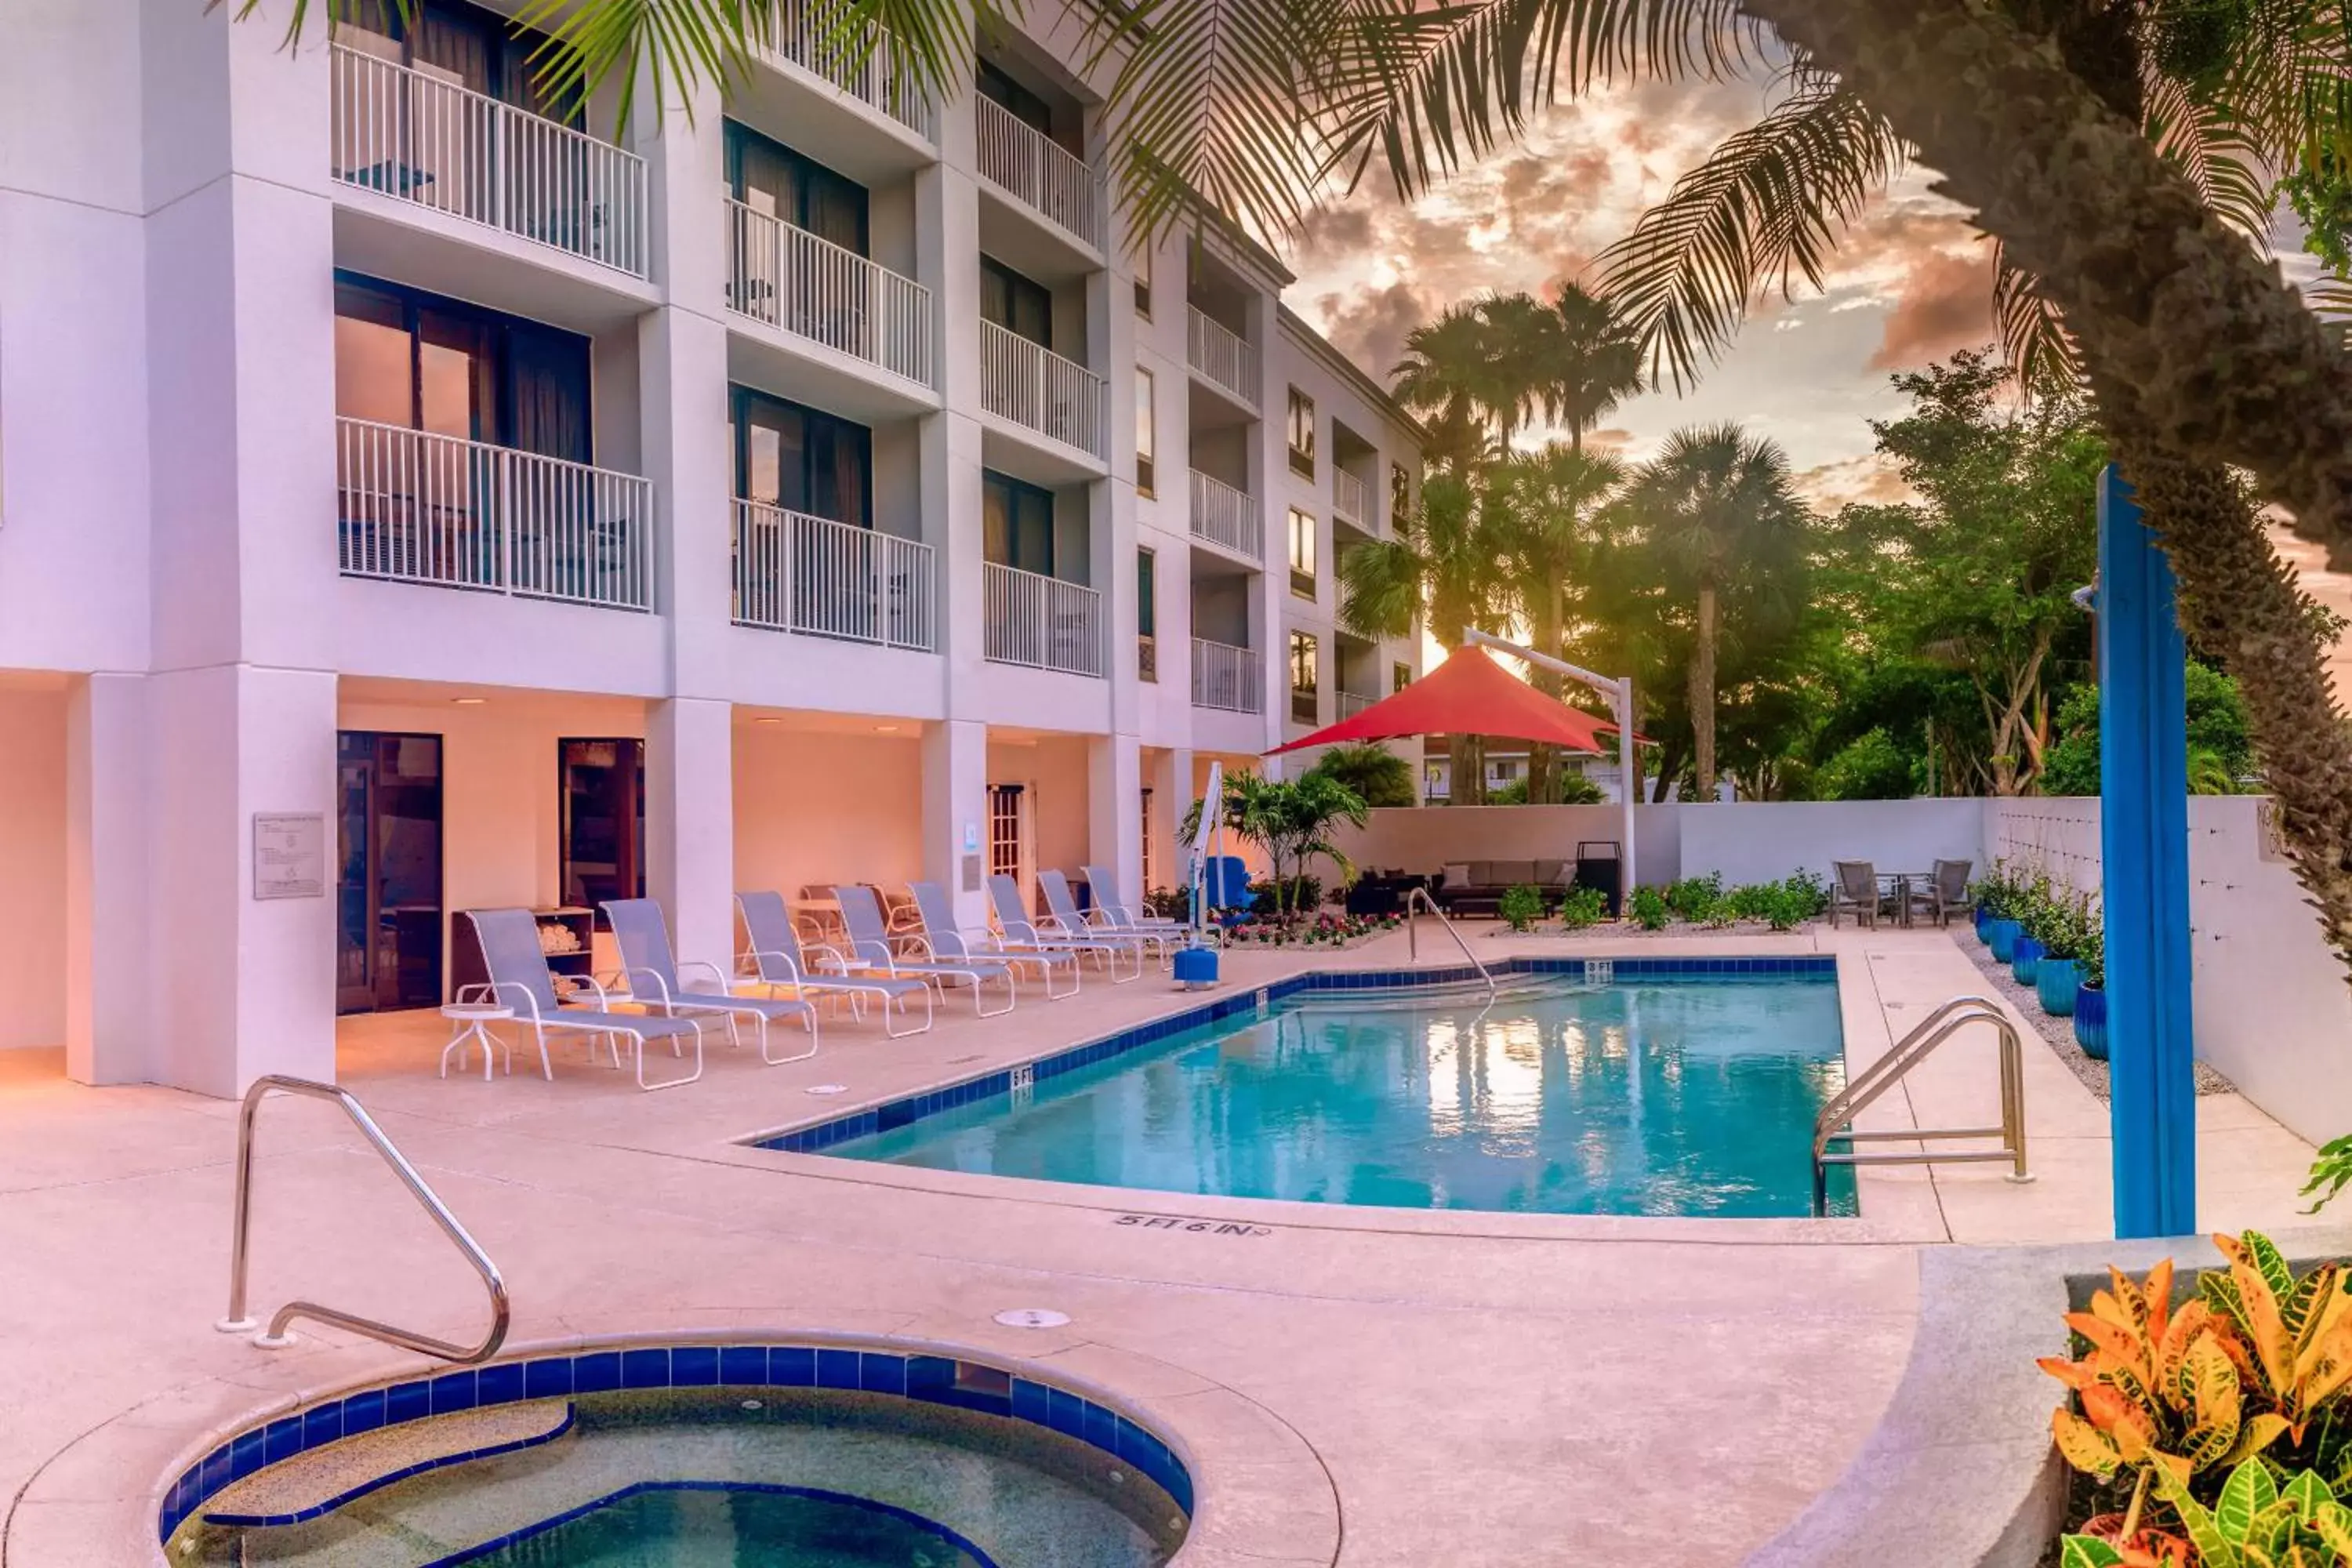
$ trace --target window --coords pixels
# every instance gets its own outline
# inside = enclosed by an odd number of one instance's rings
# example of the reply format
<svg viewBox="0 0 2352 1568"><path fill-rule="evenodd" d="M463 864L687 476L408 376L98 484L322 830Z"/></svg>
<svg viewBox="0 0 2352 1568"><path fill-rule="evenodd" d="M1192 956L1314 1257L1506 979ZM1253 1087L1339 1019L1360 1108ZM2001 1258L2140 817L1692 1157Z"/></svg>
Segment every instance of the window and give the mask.
<svg viewBox="0 0 2352 1568"><path fill-rule="evenodd" d="M341 416L513 447L571 461L591 461L590 342L577 334L423 292L339 271L335 279L336 409Z"/></svg>
<svg viewBox="0 0 2352 1568"><path fill-rule="evenodd" d="M1289 635L1291 717L1297 721L1311 724L1318 721L1318 656L1317 637L1312 634L1294 630Z"/></svg>
<svg viewBox="0 0 2352 1568"><path fill-rule="evenodd" d="M1289 464L1293 471L1311 479L1316 471L1316 409L1311 399L1293 386L1288 391L1287 412L1287 439Z"/></svg>
<svg viewBox="0 0 2352 1568"><path fill-rule="evenodd" d="M867 427L746 388L735 387L730 395L736 493L740 499L862 527L871 527L871 436Z"/></svg>
<svg viewBox="0 0 2352 1568"><path fill-rule="evenodd" d="M1154 791L1149 786L1140 789L1140 837L1141 887L1146 895L1155 889L1157 880L1153 805ZM1144 911L1139 909L1129 912L1139 914Z"/></svg>
<svg viewBox="0 0 2352 1568"><path fill-rule="evenodd" d="M594 909L603 900L646 897L644 744L636 739L565 739L559 742L561 902L569 907Z"/></svg>
<svg viewBox="0 0 2352 1568"><path fill-rule="evenodd" d="M1156 556L1151 549L1139 549L1137 559L1138 626L1139 631L1139 679L1156 682Z"/></svg>
<svg viewBox="0 0 2352 1568"><path fill-rule="evenodd" d="M1152 284L1153 246L1148 242L1143 248L1137 252L1134 258L1134 308L1137 315L1146 321L1150 320L1152 311L1151 293Z"/></svg>
<svg viewBox="0 0 2352 1568"><path fill-rule="evenodd" d="M1053 346L1051 294L1044 286L985 255L981 259L981 307L982 318L1050 351Z"/></svg>
<svg viewBox="0 0 2352 1568"><path fill-rule="evenodd" d="M1492 773L1494 779L1500 783L1508 784L1517 777L1517 764L1515 761L1506 760L1499 760L1493 763Z"/></svg>
<svg viewBox="0 0 2352 1568"><path fill-rule="evenodd" d="M1411 483L1409 472L1402 464L1391 464L1390 479L1391 521L1392 527L1411 515Z"/></svg>
<svg viewBox="0 0 2352 1568"><path fill-rule="evenodd" d="M983 551L986 561L1045 576L1053 575L1055 552L1055 499L1051 492L990 470L983 470Z"/></svg>
<svg viewBox="0 0 2352 1568"><path fill-rule="evenodd" d="M1312 600L1317 595L1317 519L1313 514L1294 507L1288 512L1290 583L1293 595Z"/></svg>
<svg viewBox="0 0 2352 1568"><path fill-rule="evenodd" d="M1136 422L1136 452L1135 485L1139 495L1151 496L1155 493L1154 460L1156 449L1155 391L1153 377L1150 372L1139 368L1135 372Z"/></svg>
<svg viewBox="0 0 2352 1568"><path fill-rule="evenodd" d="M725 169L730 191L734 199L763 216L778 219L863 257L868 255L868 193L866 187L787 146L730 119L724 122Z"/></svg>
<svg viewBox="0 0 2352 1568"><path fill-rule="evenodd" d="M339 7L333 41L403 65L425 68L427 74L537 115L577 127L584 122L578 101L557 102L542 95L533 61L550 43L545 34L519 27L511 18L459 0L435 0L404 8L395 0L356 0L346 12Z"/></svg>
<svg viewBox="0 0 2352 1568"><path fill-rule="evenodd" d="M975 84L980 96L991 100L1035 130L1050 137L1055 133L1051 106L1041 97L987 59L977 60Z"/></svg>
<svg viewBox="0 0 2352 1568"><path fill-rule="evenodd" d="M1016 784L989 785L989 875L1021 878L1023 874L1023 853L1024 803L1024 786Z"/></svg>
<svg viewBox="0 0 2352 1568"><path fill-rule="evenodd" d="M1392 664L1391 676L1391 694L1402 691L1411 682L1413 676L1410 663L1400 661Z"/></svg>

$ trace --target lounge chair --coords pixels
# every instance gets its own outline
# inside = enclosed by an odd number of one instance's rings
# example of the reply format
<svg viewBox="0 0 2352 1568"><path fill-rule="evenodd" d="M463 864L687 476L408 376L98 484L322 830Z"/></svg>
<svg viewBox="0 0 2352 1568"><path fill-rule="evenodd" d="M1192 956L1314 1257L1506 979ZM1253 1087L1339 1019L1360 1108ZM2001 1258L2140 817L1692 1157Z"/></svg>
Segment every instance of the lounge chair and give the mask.
<svg viewBox="0 0 2352 1568"><path fill-rule="evenodd" d="M1829 911L1832 929L1836 927L1841 911L1852 911L1858 926L1875 927L1884 901L1874 866L1871 862L1836 861L1832 863Z"/></svg>
<svg viewBox="0 0 2352 1568"><path fill-rule="evenodd" d="M873 889L865 885L842 885L835 890L853 955L877 966L886 978L913 978L930 982L944 990L944 981L960 977L971 986L977 1016L996 1016L1012 1011L1018 1000L1012 965L1003 959L970 958L941 962L929 956L903 956L893 948L882 906ZM992 1010L985 1005L985 981L1000 978L1008 989L1006 1004ZM900 940L920 942L919 936L909 933Z"/></svg>
<svg viewBox="0 0 2352 1568"><path fill-rule="evenodd" d="M1078 907L1063 872L1048 868L1038 873L1038 885L1046 899L1053 928L1064 935L1118 942L1135 950L1139 963L1147 953L1163 966L1177 933L1168 931L1123 930L1113 923L1091 924Z"/></svg>
<svg viewBox="0 0 2352 1568"><path fill-rule="evenodd" d="M1069 934L1049 921L1042 925L1031 921L1020 897L1018 887L1011 876L998 873L988 878L988 887L1000 942L1006 951L1096 955L1115 984L1141 978L1143 955L1139 945ZM1134 961L1133 973L1122 976L1118 972L1117 958L1123 952Z"/></svg>
<svg viewBox="0 0 2352 1568"><path fill-rule="evenodd" d="M756 1026L761 1058L768 1065L782 1065L812 1058L819 1047L817 1009L806 999L735 995L727 971L707 961L677 961L659 903L649 899L604 900L602 906L616 939L631 998L657 1016L670 1017L713 1014L725 1019L732 1043L740 1044L738 1019L749 1019ZM786 1055L772 1053L768 1025L772 1020L795 1018L803 1024L809 1034L807 1049ZM680 981L680 971L708 972L711 985L695 989Z"/></svg>
<svg viewBox="0 0 2352 1568"><path fill-rule="evenodd" d="M1159 932L1173 937L1187 936L1191 928L1186 922L1163 917L1150 916L1119 898L1118 882L1108 868L1097 864L1081 867L1089 885L1093 904L1109 928L1125 933Z"/></svg>
<svg viewBox="0 0 2352 1568"><path fill-rule="evenodd" d="M851 1002L854 1016L862 1016L864 1003L877 1000L882 1005L884 1028L891 1038L928 1032L933 1021L931 988L922 981L860 976L850 961L834 948L814 944L803 950L780 892L768 891L738 892L736 900L749 944L745 953L758 980L770 987L791 986L796 997L840 997ZM908 1002L919 994L924 1003L924 1016L919 1027L898 1027L908 1016ZM817 955L813 965L803 952Z"/></svg>
<svg viewBox="0 0 2352 1568"><path fill-rule="evenodd" d="M1931 916L1938 926L1947 925L1952 914L1973 910L1974 899L1968 889L1972 861L1938 859L1934 864L1932 876L1923 884L1916 880L1906 885L1906 896L1912 914L1924 912Z"/></svg>
<svg viewBox="0 0 2352 1568"><path fill-rule="evenodd" d="M642 1089L667 1089L696 1081L702 1073L702 1028L694 1019L613 1012L609 994L593 977L576 977L598 998L594 1007L563 1005L556 996L540 940L538 920L526 909L467 910L479 943L488 983L459 988L456 1002L493 1000L514 1010L518 1021L533 1029L546 1079L553 1079L546 1039L550 1031L567 1031L603 1038L619 1066L618 1040L625 1037L633 1045L637 1086ZM645 1074L645 1047L648 1040L668 1040L675 1054L689 1037L694 1046L694 1071L686 1076L648 1083Z"/></svg>
<svg viewBox="0 0 2352 1568"><path fill-rule="evenodd" d="M933 955L942 961L986 959L1001 960L1014 970L1034 966L1040 972L1047 999L1059 999L1076 994L1082 983L1077 953L1050 951L1020 952L1004 949L985 932L970 936L956 926L952 906L943 888L936 882L919 881L908 885L921 921L920 934ZM1071 983L1067 990L1056 991L1052 984L1055 974L1066 969Z"/></svg>

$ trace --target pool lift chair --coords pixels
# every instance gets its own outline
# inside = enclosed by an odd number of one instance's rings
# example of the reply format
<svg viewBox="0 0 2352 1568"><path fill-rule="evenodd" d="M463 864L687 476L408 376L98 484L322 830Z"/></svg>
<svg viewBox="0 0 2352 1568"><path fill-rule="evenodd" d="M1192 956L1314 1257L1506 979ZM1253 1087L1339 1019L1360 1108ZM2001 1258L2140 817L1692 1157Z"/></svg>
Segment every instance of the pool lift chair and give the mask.
<svg viewBox="0 0 2352 1568"><path fill-rule="evenodd" d="M1231 869L1240 864L1236 858L1223 855L1223 764L1213 761L1199 813L1199 820L1187 852L1191 928L1186 945L1171 955L1172 977L1184 990L1213 988L1219 981L1219 952L1224 924L1213 911L1213 899L1230 897L1234 889ZM1246 875L1241 880L1240 893L1246 900Z"/></svg>

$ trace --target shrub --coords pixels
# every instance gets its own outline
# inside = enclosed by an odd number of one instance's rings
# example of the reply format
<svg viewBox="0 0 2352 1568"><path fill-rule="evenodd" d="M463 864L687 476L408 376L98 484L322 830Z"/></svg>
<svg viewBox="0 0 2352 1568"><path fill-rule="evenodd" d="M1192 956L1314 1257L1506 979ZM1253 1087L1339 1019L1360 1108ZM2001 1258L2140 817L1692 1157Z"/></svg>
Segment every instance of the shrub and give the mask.
<svg viewBox="0 0 2352 1568"><path fill-rule="evenodd" d="M1178 920L1188 919L1190 914L1190 889L1159 889L1147 893L1144 900L1145 911L1153 917Z"/></svg>
<svg viewBox="0 0 2352 1568"><path fill-rule="evenodd" d="M1912 762L1884 728L1873 728L1833 754L1818 771L1813 784L1819 799L1843 801L1910 798L1914 784Z"/></svg>
<svg viewBox="0 0 2352 1568"><path fill-rule="evenodd" d="M1560 911L1563 923L1569 930L1588 929L1606 917L1607 897L1601 889L1591 887L1577 887L1568 890L1562 901Z"/></svg>
<svg viewBox="0 0 2352 1568"><path fill-rule="evenodd" d="M2028 890L2018 915L2025 931L2042 944L2047 956L2062 960L2080 960L2092 926L2099 918L2090 893L2044 883Z"/></svg>
<svg viewBox="0 0 2352 1568"><path fill-rule="evenodd" d="M1562 770L1557 779L1559 805L1591 805L1603 804L1606 798L1601 788L1581 772Z"/></svg>
<svg viewBox="0 0 2352 1568"><path fill-rule="evenodd" d="M1523 805L1528 804L1528 785L1526 778L1517 778L1488 791L1486 803L1490 805Z"/></svg>
<svg viewBox="0 0 2352 1568"><path fill-rule="evenodd" d="M1531 884L1520 884L1507 889L1498 902L1498 912L1514 931L1528 931L1543 917L1544 902L1541 892Z"/></svg>
<svg viewBox="0 0 2352 1568"><path fill-rule="evenodd" d="M1829 903L1829 891L1826 879L1814 873L1799 868L1781 882L1780 888L1793 904L1801 906L1800 920L1816 918L1826 912Z"/></svg>
<svg viewBox="0 0 2352 1568"><path fill-rule="evenodd" d="M1320 879L1311 875L1299 875L1289 879L1287 903L1293 916L1311 916L1322 903L1323 889ZM1252 914L1260 919L1274 919L1277 914L1276 884L1270 879L1262 879L1250 884L1249 890L1253 898Z"/></svg>
<svg viewBox="0 0 2352 1568"><path fill-rule="evenodd" d="M1761 919L1767 916L1778 890L1778 883L1743 884L1731 889L1724 896L1723 904L1734 919Z"/></svg>
<svg viewBox="0 0 2352 1568"><path fill-rule="evenodd" d="M1368 807L1409 807L1420 805L1412 768L1405 760L1378 743L1338 745L1326 752L1312 770L1343 783L1364 801Z"/></svg>
<svg viewBox="0 0 2352 1568"><path fill-rule="evenodd" d="M1772 931L1784 931L1797 928L1817 912L1806 889L1794 885L1792 880L1770 885L1763 917Z"/></svg>
<svg viewBox="0 0 2352 1568"><path fill-rule="evenodd" d="M1644 886L1634 889L1629 906L1631 917L1643 929L1654 931L1664 929L1673 916L1665 898L1656 888Z"/></svg>
<svg viewBox="0 0 2352 1568"><path fill-rule="evenodd" d="M1670 885L1664 895L1664 901L1676 917L1685 921L1696 922L1706 919L1724 896L1719 875L1709 874L1704 877L1683 879Z"/></svg>

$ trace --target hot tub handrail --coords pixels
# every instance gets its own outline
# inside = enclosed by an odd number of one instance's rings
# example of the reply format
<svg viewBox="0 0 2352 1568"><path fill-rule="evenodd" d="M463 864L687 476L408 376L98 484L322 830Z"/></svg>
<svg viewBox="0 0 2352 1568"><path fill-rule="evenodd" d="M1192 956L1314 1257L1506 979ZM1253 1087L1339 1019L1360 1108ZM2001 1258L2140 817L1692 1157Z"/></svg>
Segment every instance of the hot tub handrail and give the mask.
<svg viewBox="0 0 2352 1568"><path fill-rule="evenodd" d="M258 1107L272 1091L326 1100L340 1106L482 1279L489 1294L492 1323L485 1340L469 1348L311 1301L295 1300L281 1307L255 1342L273 1349L292 1342L285 1331L297 1317L343 1329L380 1342L462 1365L487 1362L499 1351L509 1327L510 1310L508 1290L495 1264L352 1094L335 1085L287 1075L267 1075L257 1079L246 1092L240 1110L228 1315L215 1325L222 1332L248 1332L257 1326L247 1311L247 1263L252 1186L254 1126Z"/></svg>
<svg viewBox="0 0 2352 1568"><path fill-rule="evenodd" d="M2013 1164L2009 1179L2020 1183L2032 1181L2027 1163L2021 1049L2016 1027L1995 1002L1982 995L1966 994L1948 999L1913 1026L1887 1052L1857 1075L1824 1105L1816 1119L1812 1146L1813 1212L1818 1217L1827 1211L1827 1168L1833 1164L1848 1165L2008 1161ZM1854 1119L1956 1032L1974 1022L1990 1022L1996 1030L2000 1079L2000 1125L1990 1128L1853 1130ZM2000 1138L2000 1150L1870 1153L1828 1152L1830 1142L1872 1141L1920 1142L1972 1138Z"/></svg>
<svg viewBox="0 0 2352 1568"><path fill-rule="evenodd" d="M1487 967L1478 959L1449 916L1440 910L1426 889L1416 885L1408 891L1405 901L1405 921L1409 942L1409 958L1415 963L1418 959L1416 900L1439 920L1441 924L1454 939L1465 959L1475 970L1486 986L1490 1001L1496 995L1496 984Z"/></svg>

